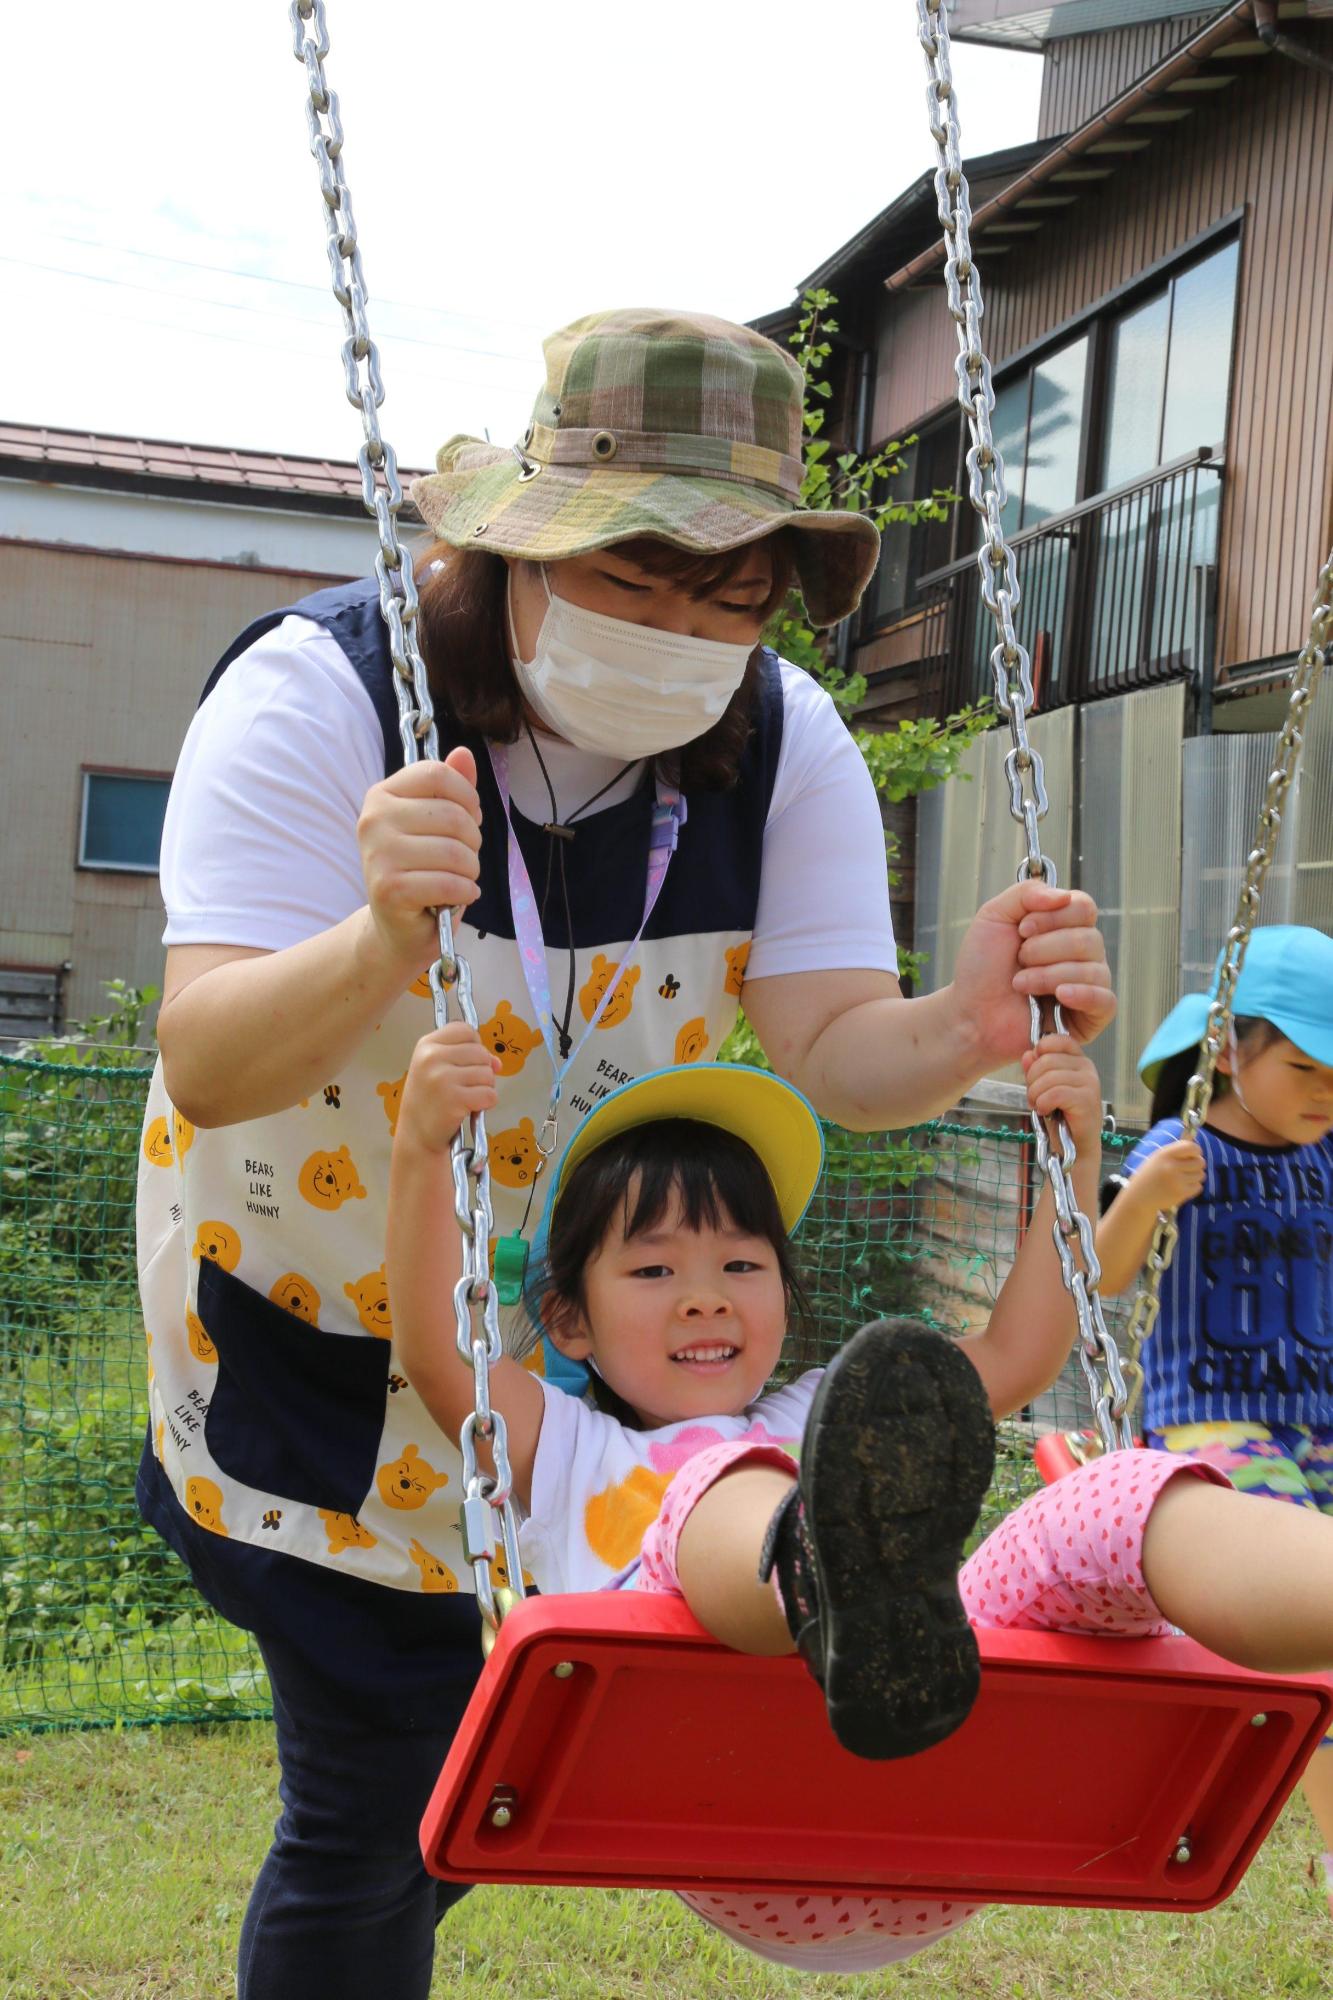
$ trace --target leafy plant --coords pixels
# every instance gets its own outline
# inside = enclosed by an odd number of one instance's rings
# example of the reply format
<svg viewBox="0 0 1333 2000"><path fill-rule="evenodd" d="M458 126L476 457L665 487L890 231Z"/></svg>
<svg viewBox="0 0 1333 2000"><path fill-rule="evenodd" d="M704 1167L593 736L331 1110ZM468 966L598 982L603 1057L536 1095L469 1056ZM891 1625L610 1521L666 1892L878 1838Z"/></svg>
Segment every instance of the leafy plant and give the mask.
<svg viewBox="0 0 1333 2000"><path fill-rule="evenodd" d="M891 496L885 488L906 470L905 451L917 441L915 434L890 442L869 457L846 451L829 460L830 442L821 436L833 387L824 373L833 350L827 336L840 330L830 311L838 303L834 294L818 287L803 294L799 321L790 339L805 378L802 504L818 511L836 510L866 513L880 530L946 519L958 496L943 487L909 500ZM801 617L799 601L794 596L776 617L772 642L784 657L814 673L828 688L844 717L850 714L865 693L864 677L840 675L829 667L823 643Z"/></svg>
<svg viewBox="0 0 1333 2000"><path fill-rule="evenodd" d="M156 992L112 981L105 1010L62 1037L46 1037L0 1064L0 1614L0 1662L10 1676L49 1656L52 1674L72 1672L74 1663L115 1655L130 1617L166 1620L182 1610L179 1584L161 1582L172 1560L138 1518L133 1499L134 1472L144 1428L143 1343L134 1273L134 1213L145 1073L143 1052L134 1046Z"/></svg>
<svg viewBox="0 0 1333 2000"><path fill-rule="evenodd" d="M0 1608L4 1609L0 1662L10 1671L57 1647L73 1659L117 1651L129 1626L165 1624L182 1610L179 1564L137 1514L133 1485L144 1430L145 1398L141 1386L116 1379L118 1355L102 1329L85 1335L81 1351L67 1360L47 1357L27 1363L15 1385L22 1414L21 1433L3 1458L3 1516L0 1520ZM128 1340L116 1342L128 1360ZM134 1341L134 1364L142 1350Z"/></svg>
<svg viewBox="0 0 1333 2000"><path fill-rule="evenodd" d="M910 499L894 498L887 489L906 469L905 451L916 439L892 440L870 457L844 451L831 458L829 441L821 437L832 387L825 373L838 323L831 315L836 296L820 287L804 293L800 320L790 339L805 378L802 502L815 510L839 509L865 513L883 533L945 518L958 496L944 488ZM984 706L967 706L941 722L929 717L905 720L886 730L857 729L853 720L867 690L864 675L844 673L828 655L827 638L818 636L805 622L799 597L793 592L771 624L766 639L784 658L810 672L831 697L850 729L881 799L890 805L935 787L956 774L968 745L988 727L993 718ZM895 834L885 831L891 883L899 881L893 865L900 849ZM900 971L907 977L920 970L920 955L900 950Z"/></svg>
<svg viewBox="0 0 1333 2000"><path fill-rule="evenodd" d="M142 1105L142 1070L136 1066L116 1075L76 1060L68 1064L20 1063L0 1068L0 1309L6 1329L33 1328L47 1344L75 1330L88 1307L87 1288L132 1277L134 1208Z"/></svg>
<svg viewBox="0 0 1333 2000"><path fill-rule="evenodd" d="M118 977L104 982L105 1010L69 1027L63 1035L40 1037L21 1045L20 1055L45 1062L78 1066L136 1067L142 1065L148 1052L143 1044L144 1026L147 1015L161 995L156 986L137 987Z"/></svg>

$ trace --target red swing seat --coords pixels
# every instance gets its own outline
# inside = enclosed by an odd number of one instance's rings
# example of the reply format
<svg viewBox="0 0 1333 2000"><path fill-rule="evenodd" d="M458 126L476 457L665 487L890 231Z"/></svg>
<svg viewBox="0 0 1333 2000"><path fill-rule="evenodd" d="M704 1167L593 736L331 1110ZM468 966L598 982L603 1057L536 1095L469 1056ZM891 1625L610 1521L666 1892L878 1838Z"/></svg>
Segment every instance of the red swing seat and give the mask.
<svg viewBox="0 0 1333 2000"><path fill-rule="evenodd" d="M1068 1473L1102 1455L1102 1446L1097 1431L1089 1429L1044 1433L1037 1438L1032 1453L1034 1466L1045 1485L1049 1485ZM1143 1449L1143 1439L1136 1435L1133 1441L1133 1449Z"/></svg>
<svg viewBox="0 0 1333 2000"><path fill-rule="evenodd" d="M924 1894L990 1902L1203 1910L1234 1890L1333 1716L1333 1686L1322 1678L1280 1679L1231 1666L1187 1639L1126 1640L982 1630L983 1689L971 1718L949 1741L913 1759L873 1764L845 1753L829 1731L821 1694L799 1661L739 1655L715 1644L676 1598L610 1592L524 1600L508 1613L424 1817L421 1846L430 1873L454 1881L784 1892Z"/></svg>

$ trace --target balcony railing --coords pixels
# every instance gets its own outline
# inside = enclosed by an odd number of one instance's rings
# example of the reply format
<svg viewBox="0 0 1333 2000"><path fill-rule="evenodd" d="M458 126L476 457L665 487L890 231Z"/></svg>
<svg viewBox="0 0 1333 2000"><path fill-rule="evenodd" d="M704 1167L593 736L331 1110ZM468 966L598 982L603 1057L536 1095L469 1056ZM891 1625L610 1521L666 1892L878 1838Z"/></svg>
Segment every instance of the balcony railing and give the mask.
<svg viewBox="0 0 1333 2000"><path fill-rule="evenodd" d="M1015 623L1032 660L1037 706L1048 709L1186 677L1205 686L1212 672L1222 462L1210 449L1199 451L1011 537L1022 598ZM995 641L993 622L981 600L977 557L973 553L919 579L925 610L923 677L941 715L992 696L989 656Z"/></svg>

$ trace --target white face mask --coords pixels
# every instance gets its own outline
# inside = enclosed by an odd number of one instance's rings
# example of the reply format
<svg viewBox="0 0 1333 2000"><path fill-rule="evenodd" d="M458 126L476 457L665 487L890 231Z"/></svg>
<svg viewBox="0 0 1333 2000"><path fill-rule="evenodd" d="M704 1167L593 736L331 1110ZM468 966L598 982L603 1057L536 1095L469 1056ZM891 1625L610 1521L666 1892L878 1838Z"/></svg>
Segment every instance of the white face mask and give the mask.
<svg viewBox="0 0 1333 2000"><path fill-rule="evenodd" d="M753 643L731 644L683 636L584 609L552 594L544 565L541 572L548 603L530 663L520 659L510 597L507 601L509 630L518 685L542 724L578 748L628 760L647 758L698 738L720 718L743 678Z"/></svg>

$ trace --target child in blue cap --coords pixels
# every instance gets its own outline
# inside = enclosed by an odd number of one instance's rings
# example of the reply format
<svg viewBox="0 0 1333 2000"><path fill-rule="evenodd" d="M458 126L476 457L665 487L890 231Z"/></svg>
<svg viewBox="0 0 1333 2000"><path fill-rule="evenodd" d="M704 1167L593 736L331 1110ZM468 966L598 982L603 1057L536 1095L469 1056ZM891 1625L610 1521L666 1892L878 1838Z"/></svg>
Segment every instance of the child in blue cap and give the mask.
<svg viewBox="0 0 1333 2000"><path fill-rule="evenodd" d="M1128 1289L1146 1257L1159 1210L1178 1211L1179 1243L1162 1285L1160 1317L1144 1349L1144 1436L1149 1447L1204 1460L1224 1471L1238 1490L1333 1514L1333 939L1312 928L1274 925L1254 932L1237 982L1230 1045L1219 1058L1217 1087L1198 1141L1183 1136L1181 1109L1198 1060L1212 994L1183 997L1151 1039L1138 1065L1153 1094L1151 1128L1125 1162L1123 1180L1097 1231L1105 1291ZM1333 1739L1327 1739L1306 1773L1305 1792L1322 1836L1324 1879L1333 1916Z"/></svg>

